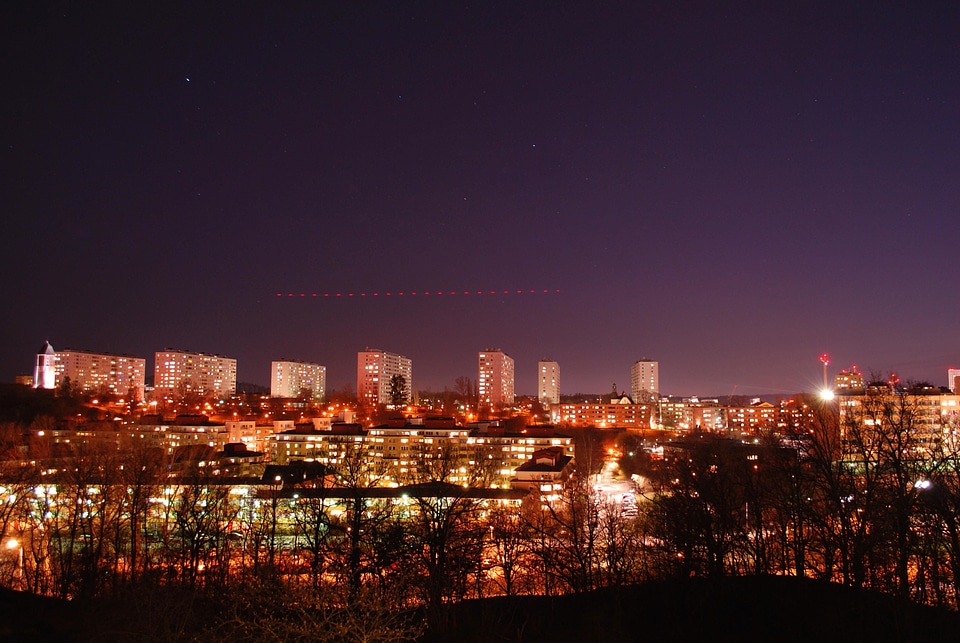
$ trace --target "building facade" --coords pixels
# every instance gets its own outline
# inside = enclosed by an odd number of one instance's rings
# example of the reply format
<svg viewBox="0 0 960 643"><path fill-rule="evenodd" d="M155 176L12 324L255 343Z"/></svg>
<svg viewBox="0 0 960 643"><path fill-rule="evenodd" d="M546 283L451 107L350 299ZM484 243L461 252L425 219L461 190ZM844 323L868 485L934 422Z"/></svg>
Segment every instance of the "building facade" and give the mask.
<svg viewBox="0 0 960 643"><path fill-rule="evenodd" d="M204 395L212 395L221 399L236 394L237 360L217 355L170 350L155 353L154 382L155 394L159 396L189 393Z"/></svg>
<svg viewBox="0 0 960 643"><path fill-rule="evenodd" d="M631 396L635 402L639 403L656 400L659 396L659 366L658 362L644 358L634 363L631 369Z"/></svg>
<svg viewBox="0 0 960 643"><path fill-rule="evenodd" d="M55 380L58 387L68 378L72 386L83 392L114 394L137 401L143 401L144 395L146 359L122 355L93 353L88 351L66 350L55 353Z"/></svg>
<svg viewBox="0 0 960 643"><path fill-rule="evenodd" d="M544 448L557 447L572 460L574 453L573 437L558 433L552 428L528 428L518 432L510 432L498 426L472 429L455 425L452 418L413 418L396 425L386 425L365 429L358 424L300 425L288 431L278 431L271 438L270 452L274 463L285 464L298 460L321 463L334 468L344 467L351 458L360 458L363 468L379 486L393 486L417 481L419 469L431 461L444 460L452 467L448 481L457 485L478 484L498 488L507 488L515 474L515 469L528 461L535 452Z"/></svg>
<svg viewBox="0 0 960 643"><path fill-rule="evenodd" d="M398 375L403 377L405 381L405 398L404 403L409 404L412 398L413 385L412 374L412 360L405 356L376 349L368 349L358 352L357 365L357 401L374 405L391 403L391 379Z"/></svg>
<svg viewBox="0 0 960 643"><path fill-rule="evenodd" d="M681 430L694 430L715 431L724 430L727 424L725 408L721 407L717 399L701 399L694 397L690 398L661 398L658 403L661 426Z"/></svg>
<svg viewBox="0 0 960 643"><path fill-rule="evenodd" d="M909 394L880 387L868 387L863 393L855 395L837 395L839 415L840 438L848 450L853 451L863 447L889 451L891 443L902 456L923 458L936 456L943 448L952 453L960 433L960 395L939 393Z"/></svg>
<svg viewBox="0 0 960 643"><path fill-rule="evenodd" d="M953 393L957 393L957 378L960 377L960 369L956 368L949 368L947 373L948 383L948 387Z"/></svg>
<svg viewBox="0 0 960 643"><path fill-rule="evenodd" d="M626 395L608 400L608 402L559 404L550 406L551 422L564 426L583 428L609 428L648 429L654 427L654 407L649 404L634 404Z"/></svg>
<svg viewBox="0 0 960 643"><path fill-rule="evenodd" d="M514 403L515 397L514 360L499 349L489 349L479 353L478 394L480 406L495 406Z"/></svg>
<svg viewBox="0 0 960 643"><path fill-rule="evenodd" d="M865 381L863 375L857 370L856 365L849 370L843 369L838 374L834 376L834 390L838 393L849 391L863 390L865 387Z"/></svg>
<svg viewBox="0 0 960 643"><path fill-rule="evenodd" d="M316 400L321 400L325 397L326 379L326 367L314 363L287 361L274 361L271 365L271 397L290 398L299 397L302 391L309 390L312 398Z"/></svg>
<svg viewBox="0 0 960 643"><path fill-rule="evenodd" d="M559 366L556 361L546 360L541 360L538 364L538 400L544 405L560 404L560 375Z"/></svg>

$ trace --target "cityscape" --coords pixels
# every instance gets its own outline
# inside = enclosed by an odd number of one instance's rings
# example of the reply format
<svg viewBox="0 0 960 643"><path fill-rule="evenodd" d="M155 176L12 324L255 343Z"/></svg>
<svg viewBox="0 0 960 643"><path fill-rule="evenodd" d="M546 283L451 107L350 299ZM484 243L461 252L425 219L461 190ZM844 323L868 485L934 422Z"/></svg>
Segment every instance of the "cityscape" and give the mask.
<svg viewBox="0 0 960 643"><path fill-rule="evenodd" d="M0 123L0 302L0 640L435 643L639 641L935 641L960 639L960 300L953 295L959 201L960 3L526 1L203 3L88 3L11 0L1 6Z"/></svg>
<svg viewBox="0 0 960 643"><path fill-rule="evenodd" d="M238 392L236 359L168 349L155 353L152 381L146 378L146 358L63 350L45 342L36 353L34 372L3 388L0 586L65 599L105 600L125 586L190 587L194 592L273 588L299 609L322 587L328 609L346 599L353 631L400 641L452 630L452 606L470 598L566 595L685 577L790 576L868 588L928 605L957 609L959 550L949 541L960 502L960 370L946 372L953 386L864 375L854 367L831 373L829 355L821 354L822 388L772 400L734 396L723 399L675 398L659 393L660 362L643 357L630 366L630 388L597 396L573 396L563 393L560 363L546 358L536 364L537 395L515 394L515 361L499 347L477 351L476 371L442 392L416 392L413 358L369 347L357 352L356 389L327 395L324 365L286 360L272 363L270 392ZM313 635L340 641L346 634L329 623L284 623L282 628L303 627ZM278 625L247 614L234 625L263 638ZM202 628L163 635L175 638L212 635Z"/></svg>

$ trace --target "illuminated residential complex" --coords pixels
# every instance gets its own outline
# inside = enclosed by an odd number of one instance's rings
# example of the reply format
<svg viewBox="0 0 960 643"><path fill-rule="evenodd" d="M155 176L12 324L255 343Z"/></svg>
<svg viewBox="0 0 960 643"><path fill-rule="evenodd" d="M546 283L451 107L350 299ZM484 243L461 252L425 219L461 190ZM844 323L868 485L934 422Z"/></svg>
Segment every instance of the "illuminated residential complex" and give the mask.
<svg viewBox="0 0 960 643"><path fill-rule="evenodd" d="M558 362L547 360L541 360L538 364L538 399L543 405L559 404L560 400L560 374Z"/></svg>
<svg viewBox="0 0 960 643"><path fill-rule="evenodd" d="M883 448L893 434L905 441L896 447L905 454L924 456L935 454L944 441L953 444L960 429L960 395L939 393L919 394L892 393L883 387L869 387L860 395L837 395L839 414L840 437L846 443L859 447L869 446ZM858 429L851 434L851 427Z"/></svg>
<svg viewBox="0 0 960 643"><path fill-rule="evenodd" d="M55 376L56 386L60 386L68 377L71 385L81 391L101 394L106 393L127 397L131 396L136 401L142 401L144 397L146 359L122 355L93 353L88 351L66 350L55 352Z"/></svg>
<svg viewBox="0 0 960 643"><path fill-rule="evenodd" d="M653 424L654 410L650 404L634 404L627 395L611 399L608 403L576 403L552 405L550 409L551 421L556 424L574 427L584 427L641 429L652 428Z"/></svg>
<svg viewBox="0 0 960 643"><path fill-rule="evenodd" d="M634 401L638 403L646 401L656 400L659 395L659 362L643 358L632 365L631 372L631 394Z"/></svg>
<svg viewBox="0 0 960 643"><path fill-rule="evenodd" d="M559 448L563 454L572 458L575 452L572 437L558 433L551 427L529 427L519 432L510 432L501 427L483 424L466 427L457 426L452 418L418 418L365 430L358 424L334 424L321 428L316 422L312 425L298 425L295 429L276 433L271 438L270 452L274 463L285 464L299 460L338 467L360 454L365 469L378 480L380 485L394 486L415 480L418 469L431 460L448 457L457 470L448 480L455 484L479 483L485 486L507 488L518 467L529 461L536 451L551 447Z"/></svg>
<svg viewBox="0 0 960 643"><path fill-rule="evenodd" d="M714 399L685 398L677 399L670 397L661 399L658 403L661 424L665 426L684 430L699 429L709 431L721 430L726 428L726 408L721 406L718 400Z"/></svg>
<svg viewBox="0 0 960 643"><path fill-rule="evenodd" d="M514 360L499 349L489 349L479 353L478 397L480 405L493 406L508 404L513 404L515 397Z"/></svg>
<svg viewBox="0 0 960 643"><path fill-rule="evenodd" d="M412 359L401 355L376 349L368 349L358 352L357 365L357 401L372 404L391 404L391 379L399 374L405 381L405 403L410 403L413 388L412 371Z"/></svg>
<svg viewBox="0 0 960 643"><path fill-rule="evenodd" d="M320 401L325 397L326 379L326 367L314 363L287 361L274 361L271 365L271 397L290 398L299 397L302 391L309 390L312 398Z"/></svg>
<svg viewBox="0 0 960 643"><path fill-rule="evenodd" d="M209 354L168 350L155 353L155 391L157 395L192 393L203 395L212 395L219 398L228 397L236 393L237 360Z"/></svg>

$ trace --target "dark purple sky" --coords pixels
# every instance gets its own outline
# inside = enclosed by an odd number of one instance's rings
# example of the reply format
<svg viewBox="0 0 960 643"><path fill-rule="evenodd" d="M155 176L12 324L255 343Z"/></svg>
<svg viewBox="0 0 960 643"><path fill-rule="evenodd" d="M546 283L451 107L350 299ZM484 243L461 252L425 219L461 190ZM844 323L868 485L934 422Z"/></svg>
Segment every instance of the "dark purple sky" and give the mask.
<svg viewBox="0 0 960 643"><path fill-rule="evenodd" d="M628 388L630 364L644 355L659 360L663 393L714 395L811 391L823 375L817 356L828 351L834 363L946 384L946 367L960 365L957 283L960 205L960 2L662 2L382 2L226 3L215 10L177 3L16 2L2 10L2 123L0 260L4 274L0 336L0 377L29 372L38 345L152 356L167 346L235 356L241 381L268 384L270 360L288 358L325 363L331 388L355 381L356 352L368 345L409 355L418 387L439 390L460 375L476 376L478 350L500 346L516 359L518 392L534 392L536 360L547 355L560 362L564 393ZM485 290L560 288L560 293L506 296L278 299L276 293Z"/></svg>

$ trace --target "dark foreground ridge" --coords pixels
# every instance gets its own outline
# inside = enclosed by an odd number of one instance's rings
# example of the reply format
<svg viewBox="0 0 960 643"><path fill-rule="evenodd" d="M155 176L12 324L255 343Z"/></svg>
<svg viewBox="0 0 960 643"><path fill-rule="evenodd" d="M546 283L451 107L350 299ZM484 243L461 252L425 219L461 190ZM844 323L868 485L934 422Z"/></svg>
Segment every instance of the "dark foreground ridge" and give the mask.
<svg viewBox="0 0 960 643"><path fill-rule="evenodd" d="M808 579L770 576L705 579L681 579L616 589L604 589L585 594L554 597L500 597L467 601L454 607L452 629L442 636L428 631L421 639L422 643L539 642L561 643L742 642L915 642L960 641L960 614L904 601L886 595Z"/></svg>
<svg viewBox="0 0 960 643"><path fill-rule="evenodd" d="M734 577L711 579L683 579L555 597L525 596L471 600L451 606L446 632L426 631L417 643L534 643L542 641L551 643L754 642L835 642L851 643L960 641L960 614L904 601L887 595L812 580L789 577ZM128 596L126 601L68 602L0 589L0 641L173 641L219 642L216 624L219 609L210 603L181 596L176 605L154 603L149 598ZM318 631L317 642L329 640Z"/></svg>

